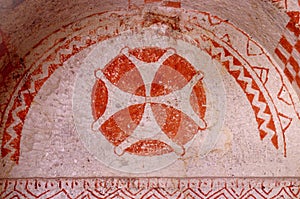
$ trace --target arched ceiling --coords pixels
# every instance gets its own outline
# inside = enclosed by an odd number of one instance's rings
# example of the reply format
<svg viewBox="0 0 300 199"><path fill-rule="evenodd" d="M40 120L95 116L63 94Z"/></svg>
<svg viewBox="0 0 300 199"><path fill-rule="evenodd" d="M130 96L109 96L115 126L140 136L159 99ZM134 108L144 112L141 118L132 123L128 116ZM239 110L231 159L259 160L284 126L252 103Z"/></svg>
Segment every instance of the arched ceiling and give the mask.
<svg viewBox="0 0 300 199"><path fill-rule="evenodd" d="M0 0L0 39L1 159L1 178L62 177L91 177L110 176L139 177L188 177L211 176L268 177L299 176L300 106L300 77L299 2L290 0L256 1L230 1L149 0L93 1L79 0L70 2L58 1L19 1Z"/></svg>

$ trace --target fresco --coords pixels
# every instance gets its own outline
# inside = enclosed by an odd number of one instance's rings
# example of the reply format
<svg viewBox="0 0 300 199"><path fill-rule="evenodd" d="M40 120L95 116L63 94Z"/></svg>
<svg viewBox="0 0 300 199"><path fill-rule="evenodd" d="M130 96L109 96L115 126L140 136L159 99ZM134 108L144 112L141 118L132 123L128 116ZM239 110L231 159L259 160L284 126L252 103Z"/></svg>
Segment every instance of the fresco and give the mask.
<svg viewBox="0 0 300 199"><path fill-rule="evenodd" d="M287 24L271 52L250 35L228 20L205 11L184 8L184 1L144 1L140 2L128 1L125 7L91 14L76 20L49 34L22 57L12 52L10 43L12 36L1 30L0 48L1 74L1 166L0 197L5 198L207 198L298 198L300 193L298 177L300 173L299 143L300 139L299 64L299 20L298 1L272 1L276 10L286 12Z"/></svg>

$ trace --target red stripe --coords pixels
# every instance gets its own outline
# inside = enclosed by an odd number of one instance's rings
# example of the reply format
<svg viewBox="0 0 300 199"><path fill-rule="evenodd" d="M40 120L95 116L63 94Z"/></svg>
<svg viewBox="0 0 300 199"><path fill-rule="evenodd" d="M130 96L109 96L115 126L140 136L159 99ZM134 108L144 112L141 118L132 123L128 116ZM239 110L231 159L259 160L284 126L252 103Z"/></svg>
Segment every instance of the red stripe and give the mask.
<svg viewBox="0 0 300 199"><path fill-rule="evenodd" d="M289 62L293 67L294 70L297 74L299 71L299 65L296 60L292 57L289 58Z"/></svg>
<svg viewBox="0 0 300 199"><path fill-rule="evenodd" d="M293 76L287 68L285 68L284 71L285 74L288 78L290 82L293 82L294 81L294 77Z"/></svg>
<svg viewBox="0 0 300 199"><path fill-rule="evenodd" d="M300 40L297 40L297 42L294 47L300 54Z"/></svg>
<svg viewBox="0 0 300 199"><path fill-rule="evenodd" d="M279 43L290 53L292 52L293 48L293 47L285 37L286 36L282 36L282 38L281 38Z"/></svg>
<svg viewBox="0 0 300 199"><path fill-rule="evenodd" d="M275 53L282 62L286 65L287 63L287 59L281 52L277 47L275 50Z"/></svg>

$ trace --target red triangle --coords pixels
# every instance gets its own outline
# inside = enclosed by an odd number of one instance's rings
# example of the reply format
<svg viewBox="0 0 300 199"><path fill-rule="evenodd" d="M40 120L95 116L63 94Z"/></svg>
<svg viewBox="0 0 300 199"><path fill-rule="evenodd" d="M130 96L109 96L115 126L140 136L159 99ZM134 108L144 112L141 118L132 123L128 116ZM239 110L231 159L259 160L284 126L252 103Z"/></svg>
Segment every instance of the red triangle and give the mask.
<svg viewBox="0 0 300 199"><path fill-rule="evenodd" d="M274 135L271 139L272 142L275 148L278 149L279 148L278 143L278 137L275 133Z"/></svg>
<svg viewBox="0 0 300 199"><path fill-rule="evenodd" d="M283 130L284 133L286 130L290 125L292 120L293 119L281 113L277 114L279 115L280 122Z"/></svg>
<svg viewBox="0 0 300 199"><path fill-rule="evenodd" d="M231 44L231 42L230 38L228 34L226 34L220 39L226 43Z"/></svg>
<svg viewBox="0 0 300 199"><path fill-rule="evenodd" d="M261 130L259 131L260 133L260 137L262 141L267 134L265 131Z"/></svg>
<svg viewBox="0 0 300 199"><path fill-rule="evenodd" d="M263 84L265 84L267 82L268 78L269 69L267 68L260 67L254 66L256 67L251 67L253 68L255 72L258 76Z"/></svg>
<svg viewBox="0 0 300 199"><path fill-rule="evenodd" d="M4 157L10 153L11 151L11 150L6 148L2 148L1 153L2 157Z"/></svg>
<svg viewBox="0 0 300 199"><path fill-rule="evenodd" d="M5 131L3 135L2 142L2 146L3 146L10 140L12 136L7 132Z"/></svg>
<svg viewBox="0 0 300 199"><path fill-rule="evenodd" d="M220 18L208 15L208 20L210 24L214 26L215 25L217 25L223 22L224 21L220 19Z"/></svg>
<svg viewBox="0 0 300 199"><path fill-rule="evenodd" d="M248 40L247 45L247 55L250 56L254 56L263 54L262 48L256 44L251 40Z"/></svg>
<svg viewBox="0 0 300 199"><path fill-rule="evenodd" d="M293 104L292 103L289 93L285 85L283 84L277 96L278 99L289 105Z"/></svg>

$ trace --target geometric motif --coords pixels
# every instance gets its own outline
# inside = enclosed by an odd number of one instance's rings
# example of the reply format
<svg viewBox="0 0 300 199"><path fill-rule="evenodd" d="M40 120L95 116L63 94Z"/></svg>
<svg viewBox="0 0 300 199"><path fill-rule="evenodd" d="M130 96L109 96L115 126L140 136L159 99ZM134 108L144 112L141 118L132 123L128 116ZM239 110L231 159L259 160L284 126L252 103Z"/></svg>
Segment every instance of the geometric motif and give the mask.
<svg viewBox="0 0 300 199"><path fill-rule="evenodd" d="M115 153L121 155L125 152L142 156L150 156L166 154L175 151L182 156L185 152L185 146L197 134L198 130L204 130L207 124L204 119L206 108L206 98L204 89L201 80L203 76L202 72L197 72L191 64L185 59L174 52L174 49L160 49L156 47L149 48L131 49L126 48L104 68L95 72L97 80L94 86L92 97L92 108L95 121L92 128L99 129L108 141L115 146ZM129 106L121 110L110 116L107 120L103 120L101 116L105 113L106 106L108 101L108 91L105 85L110 83L127 93L132 93L131 97L140 102ZM190 104L192 109L197 116L193 119L188 116L189 108L181 107L175 104L165 103L164 99L168 100L172 100L172 93L180 90L188 85L193 88L190 97ZM154 118L162 131L167 137L163 136L159 139L153 139L144 135L152 126L141 127L140 124L147 121L143 121L143 115L150 106ZM149 71L153 67L157 67L156 71L152 77ZM149 66L140 66L138 60L140 61ZM143 69L145 70L148 69L147 76L143 75ZM140 133L140 139L133 135ZM179 104L181 99L176 98ZM183 113L179 108L186 110Z"/></svg>
<svg viewBox="0 0 300 199"><path fill-rule="evenodd" d="M177 35L176 31L169 36L179 40L185 40L210 54L216 60L220 62L230 75L234 77L246 95L252 107L255 114L261 139L270 136L271 142L275 148L286 148L284 138L284 130L287 130L288 122L282 126L279 116L284 115L286 116L292 113L287 109L283 109L281 114L276 107L279 104L286 107L295 106L287 84L280 74L274 72L275 65L263 66L259 64L242 63L243 58L248 61L257 57L257 59L268 58L264 50L257 45L251 38L228 22L212 16L208 13L202 12L187 12L182 16L182 20L186 24L174 24L176 27L180 25L181 31L189 34L190 40L185 38L181 35ZM22 129L31 104L33 100L43 85L56 69L62 66L65 61L75 54L92 45L116 36L121 32L141 28L147 27L158 24L164 27L169 25L168 17L164 18L151 19L156 16L146 13L147 17L143 18L137 18L138 23L118 27L112 26L107 26L100 23L98 27L87 27L79 32L74 32L70 39L59 38L53 48L49 49L49 53L43 57L39 57L31 66L23 79L16 88L4 113L7 117L3 119L1 129L2 140L1 147L1 155L17 163L20 155L20 145L22 134ZM269 91L269 82L271 73L281 76L275 97ZM235 45L232 34L238 34L247 39L239 44L244 45L240 52L245 52L239 59L235 51L240 47ZM286 58L290 62L286 62L287 70L285 70L286 76L289 77L288 72L297 71L297 64L294 58ZM298 49L295 42L292 52L290 46L286 42L287 38L283 38L278 47L292 53ZM110 13L102 13L88 17L92 17L104 18L115 17L117 21L123 15L113 15ZM203 46L205 40L210 42L212 46ZM297 76L293 76L293 86L297 81ZM127 13L127 16L135 17L134 13ZM165 33L158 34L170 34L169 30L165 28ZM201 96L197 96L194 101L201 99ZM224 31L226 26L232 31ZM169 18L171 19L176 23L176 18ZM97 86L101 86L101 81L99 81ZM94 110L96 114L100 110ZM83 35L89 34L88 38ZM294 30L289 25L289 29ZM222 43L222 38L226 40ZM280 55L279 50L276 54ZM162 110L167 108L160 107ZM145 19L149 21L141 21ZM211 29L216 32L211 32Z"/></svg>
<svg viewBox="0 0 300 199"><path fill-rule="evenodd" d="M224 92L220 75L217 70L210 70L215 68L214 64L209 62L209 55L185 42L179 42L175 45L168 37L157 37L152 30L146 30L144 34L122 35L117 39L109 39L110 47L100 44L87 56L82 66L75 84L73 99L73 108L74 118L78 134L89 152L106 165L115 169L132 173L148 172L154 169L161 168L184 156L189 155L188 148L195 141L200 142L196 147L200 156L205 155L213 146L220 131L224 114ZM194 52L186 57L185 50L194 48ZM144 41L143 45L139 44L139 40L145 37L150 39ZM98 54L104 50L108 52L104 54ZM158 40L161 45L156 45ZM126 165L121 163L127 161ZM98 59L95 64L94 59ZM190 56L194 54L198 56Z"/></svg>
<svg viewBox="0 0 300 199"><path fill-rule="evenodd" d="M300 198L299 180L295 178L275 179L264 179L254 178L250 179L236 178L146 178L102 178L86 178L70 179L66 178L48 179L6 179L0 180L0 198L227 198ZM245 94L253 110L261 139L267 138L269 135L274 148L284 148L284 155L286 155L286 144L284 135L292 121L292 111L283 113L275 107L282 102L287 107L293 106L294 103L288 88L281 76L277 82L280 82L277 97L271 96L267 89L271 75L271 69L267 66L249 64L249 68L234 52L234 42L229 34L215 35L210 38L200 32L193 42L207 52L212 58L220 63L235 80ZM94 76L93 88L89 94L92 99L90 103L94 122L90 125L96 134L105 134L105 130L118 126L109 124L117 121L118 124L127 124L136 127L140 124L147 105L153 113L161 111L166 111L165 118L160 118L154 113L153 117L169 140L170 147L164 144L159 149L155 148L152 140L138 143L129 141L130 146L117 149L122 143L114 137L106 136L108 141L116 148L115 153L121 156L130 153L136 156L158 156L168 153L177 148L179 157L184 154L184 144L193 139L192 135L184 141L175 137L181 134L177 127L163 125L162 121L168 119L191 121L181 113L181 119L167 116L176 116L180 111L169 106L163 105L156 106L153 99L164 95L172 94L176 89L170 85L170 90L163 86L166 82L156 85L144 82L138 87L128 92L139 97L131 100L143 99L141 104L135 102L124 111L120 110L113 119L104 118L106 109L109 102L109 90L107 85L111 84L120 89L126 89L122 83L114 80L116 76L109 70L102 69L94 71ZM39 64L39 60L33 64L34 67L26 78L20 84L14 95L11 96L10 105L3 109L8 118L3 118L3 133L1 149L2 157L10 158L14 162L18 163L20 152L20 145L23 126L32 101L48 78L69 58L81 50L101 41L111 38L113 34L93 35L97 29L89 31L91 39L84 39L81 34L67 39L63 44L52 49L55 53L50 55ZM299 54L300 44L298 34L296 43L292 43L288 37L283 35L275 52L285 66L284 73L295 87L299 89ZM194 77L200 78L191 84L196 91L192 93L189 103L199 119L193 127L198 130L206 129L206 103L209 102L203 82L207 76L196 70ZM143 54L150 51L160 57L159 52L168 53L168 48L125 48L119 53L128 58L144 58ZM247 57L264 56L264 50L257 45L254 41L249 39L245 42L246 55L241 56L248 61ZM232 26L223 20L213 24L219 19L207 13L196 13L209 19L200 21L208 21L216 30L226 23L226 29ZM186 23L186 29L180 27L183 31L192 30L207 25L199 24L195 16L195 27L190 28L192 23ZM130 116L132 120L126 123L119 122L124 115ZM295 30L295 21L291 20L291 26L286 26L290 30ZM108 121L106 128L98 125L104 117L103 124ZM189 84L194 78L187 77L185 83ZM180 7L180 0L178 4L168 3L174 7ZM200 45L208 41L211 45L204 47ZM148 60L142 59L143 62L156 62L159 60ZM288 13L297 18L297 13ZM105 32L106 27L97 32ZM129 74L126 80L130 83ZM173 142L180 146L176 148ZM194 135L201 134L194 131ZM121 128L126 130L126 125ZM217 39L223 40L224 44ZM191 70L194 75L193 66ZM113 33L118 34L118 30ZM160 146L156 142L155 146Z"/></svg>
<svg viewBox="0 0 300 199"><path fill-rule="evenodd" d="M295 88L299 96L300 88L300 68L299 64L300 56L300 31L297 24L299 23L299 15L300 13L296 11L292 11L287 13L289 15L290 19L290 20L286 26L286 33L282 35L282 36L275 50L275 53L283 65L284 67L284 72L288 79L292 84Z"/></svg>
<svg viewBox="0 0 300 199"><path fill-rule="evenodd" d="M296 179L263 179L255 178L251 179L233 178L195 178L191 179L173 178L89 178L69 179L59 178L57 179L22 179L0 180L0 197L4 199L15 198L100 198L118 198L131 199L135 198L139 199L150 198L174 198L178 199L201 198L213 199L218 198L230 199L247 198L256 199L279 198L300 198L300 182Z"/></svg>

